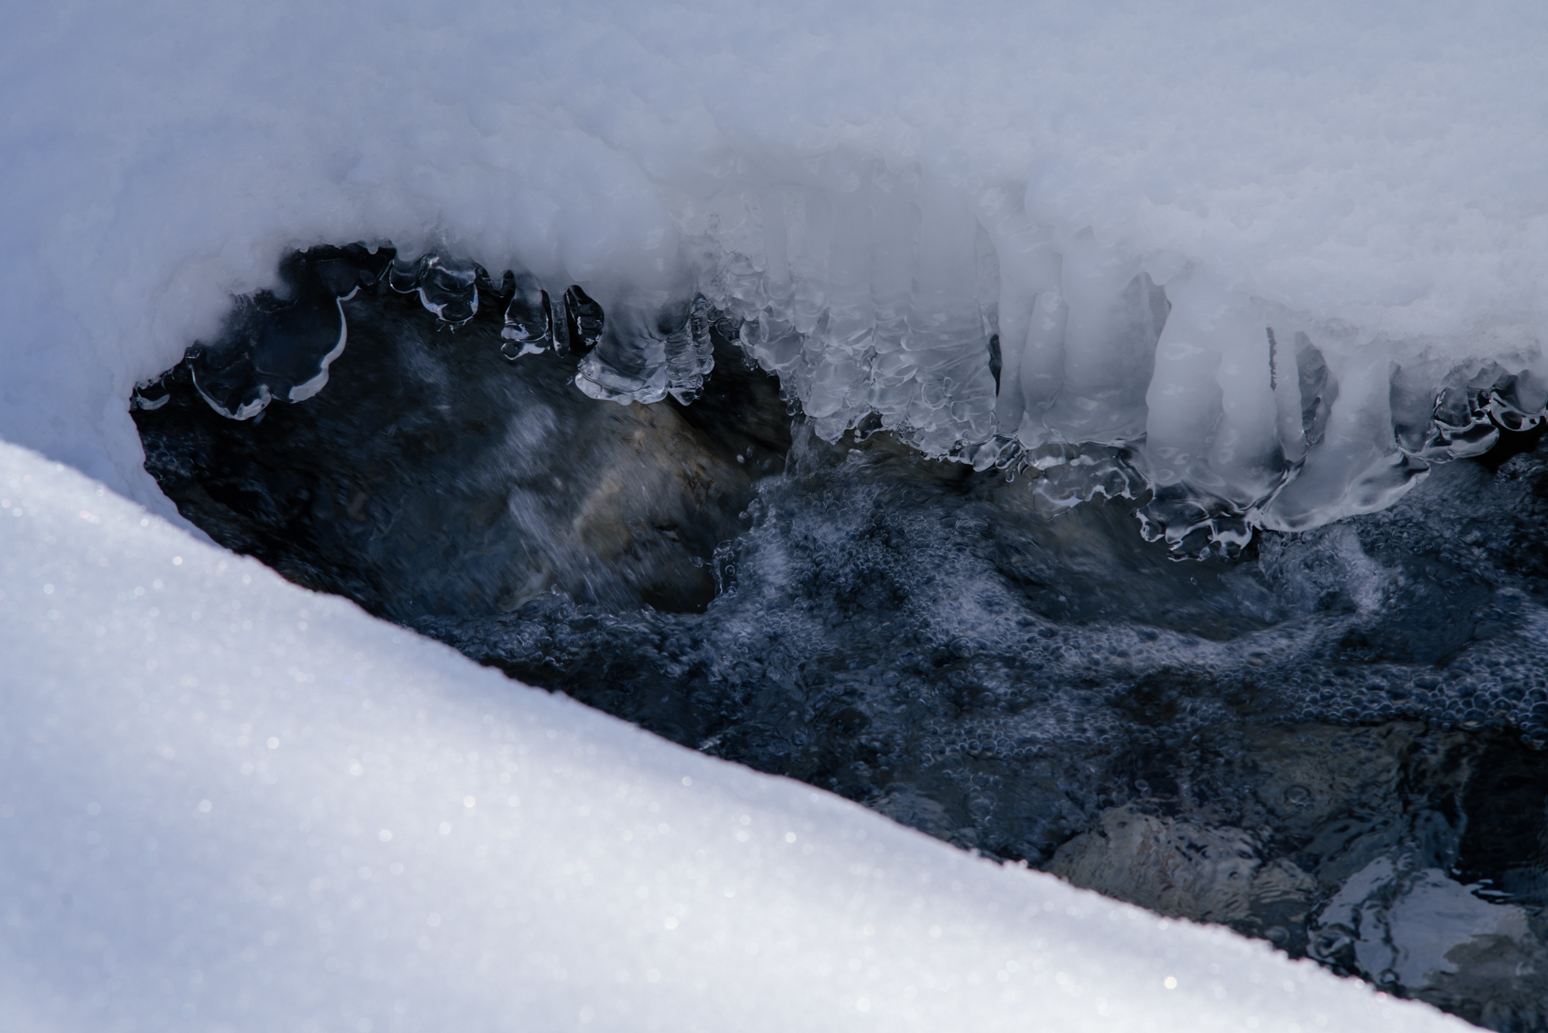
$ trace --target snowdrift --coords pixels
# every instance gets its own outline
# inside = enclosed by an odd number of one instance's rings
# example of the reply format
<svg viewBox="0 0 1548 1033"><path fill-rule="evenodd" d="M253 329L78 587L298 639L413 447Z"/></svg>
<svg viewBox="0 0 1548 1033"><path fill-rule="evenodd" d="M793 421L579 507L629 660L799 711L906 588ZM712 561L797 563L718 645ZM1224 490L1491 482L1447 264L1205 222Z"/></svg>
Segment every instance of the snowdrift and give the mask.
<svg viewBox="0 0 1548 1033"><path fill-rule="evenodd" d="M0 709L0 991L12 1031L78 1030L931 1029L1183 1030L1468 1029L1425 1006L1398 1001L1225 931L1165 919L1064 885L1054 877L975 858L831 796L686 751L561 697L522 687L440 646L373 619L343 600L304 592L256 563L203 544L69 469L8 444L0 449L0 653L5 659Z"/></svg>

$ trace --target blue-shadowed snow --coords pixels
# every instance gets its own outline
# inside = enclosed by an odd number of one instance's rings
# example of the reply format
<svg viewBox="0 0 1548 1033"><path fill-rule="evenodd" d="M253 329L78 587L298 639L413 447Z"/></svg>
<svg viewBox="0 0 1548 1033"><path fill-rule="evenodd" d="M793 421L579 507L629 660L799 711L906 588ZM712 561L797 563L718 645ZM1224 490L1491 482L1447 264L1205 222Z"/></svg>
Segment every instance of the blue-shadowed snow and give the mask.
<svg viewBox="0 0 1548 1033"><path fill-rule="evenodd" d="M203 544L75 472L9 444L0 451L0 992L8 1030L550 1030L1037 1029L1060 1030L1431 1030L1469 1028L1422 1005L1400 1002L1222 930L1172 921L1071 888L1053 877L975 858L824 793L692 753L561 697L520 687L442 647L370 618L345 601L300 590L258 564Z"/></svg>

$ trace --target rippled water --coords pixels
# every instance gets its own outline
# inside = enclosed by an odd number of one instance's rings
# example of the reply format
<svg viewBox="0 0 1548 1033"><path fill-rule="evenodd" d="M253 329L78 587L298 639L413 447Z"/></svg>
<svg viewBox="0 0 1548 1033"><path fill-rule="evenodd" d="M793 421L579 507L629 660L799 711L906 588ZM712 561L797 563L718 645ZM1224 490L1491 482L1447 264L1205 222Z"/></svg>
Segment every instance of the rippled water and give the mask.
<svg viewBox="0 0 1548 1033"><path fill-rule="evenodd" d="M1548 1029L1548 609L1548 451L1533 434L1514 435L1482 460L1445 465L1391 508L1306 533L1260 535L1235 558L1180 562L1141 538L1136 512L1149 499L1098 496L1073 508L1055 480L1084 469L1088 488L1122 472L1121 454L1097 451L1017 477L924 458L883 432L824 443L732 343L736 328L706 320L684 348L715 363L696 400L624 405L591 399L574 387L582 349L527 348L498 309L431 313L457 304L455 276L445 299L366 288L337 305L349 333L317 396L241 422L217 414L193 383L209 351L172 371L136 412L150 470L185 515L227 547L257 556L296 582L345 596L526 681L556 689L702 751L826 787L958 845L1034 866L1165 913L1218 922L1498 1029ZM341 338L320 305L306 336L320 356Z"/></svg>

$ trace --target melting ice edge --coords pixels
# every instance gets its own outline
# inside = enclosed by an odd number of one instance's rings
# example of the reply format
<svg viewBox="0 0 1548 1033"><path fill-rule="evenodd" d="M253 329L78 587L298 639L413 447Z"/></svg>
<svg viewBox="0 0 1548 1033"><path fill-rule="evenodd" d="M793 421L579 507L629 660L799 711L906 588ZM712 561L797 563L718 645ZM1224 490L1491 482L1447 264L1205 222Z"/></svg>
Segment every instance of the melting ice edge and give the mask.
<svg viewBox="0 0 1548 1033"><path fill-rule="evenodd" d="M713 322L764 370L779 376L787 402L805 413L818 436L831 443L847 432L885 429L929 455L1014 475L1033 471L1033 492L1057 508L1102 495L1145 500L1136 513L1146 540L1163 540L1178 556L1230 555L1250 541L1253 526L1295 531L1389 505L1436 464L1485 454L1505 432L1531 431L1543 420L1548 387L1530 368L1508 369L1498 360L1391 364L1383 400L1390 431L1375 433L1375 442L1330 439L1330 423L1371 422L1348 410L1370 405L1369 397L1340 403L1340 381L1307 331L1264 328L1268 381L1275 407L1276 441L1252 456L1220 415L1195 455L1147 438L1146 403L1169 390L1155 357L1171 308L1165 292L1141 272L1088 300L1116 374L1108 383L1037 368L1053 338L1063 349L1075 311L1056 291L1038 295L1026 345L1007 355L992 311L984 313L979 334L956 325L943 344L940 326L917 332L904 320L891 351L878 349L879 326L869 326L864 360L831 334L828 311L804 334L767 298L761 279L753 290L738 282L736 263L721 263L701 291L679 297L628 297L611 320L579 284L551 294L531 273L507 271L496 281L482 265L462 257L432 253L405 260L390 246L351 245L295 252L280 266L281 290L242 297L217 341L191 347L184 359L199 393L215 411L239 421L256 417L274 400L299 403L320 391L349 337L342 302L377 283L418 299L446 331L455 331L490 304L503 310L501 354L513 362L548 350L581 356L573 384L591 398L622 402L693 401L715 364L709 329ZM134 405L153 409L166 395L152 380L137 386ZM833 383L835 365L848 365L846 382Z"/></svg>

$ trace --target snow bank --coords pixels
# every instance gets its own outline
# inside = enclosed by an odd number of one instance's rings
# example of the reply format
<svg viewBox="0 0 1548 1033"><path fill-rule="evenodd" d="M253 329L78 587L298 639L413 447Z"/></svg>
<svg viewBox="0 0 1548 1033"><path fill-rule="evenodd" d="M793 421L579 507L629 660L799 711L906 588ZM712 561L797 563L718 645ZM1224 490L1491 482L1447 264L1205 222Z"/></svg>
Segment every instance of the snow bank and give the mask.
<svg viewBox="0 0 1548 1033"><path fill-rule="evenodd" d="M194 337L212 332L230 294L273 283L278 258L294 245L389 238L408 253L436 247L533 273L554 289L576 281L620 318L588 380L594 393L626 396L659 380L629 364L650 349L650 313L697 290L750 321L747 346L781 374L829 436L873 411L931 451L1000 456L998 441L1138 443L1155 485L1178 484L1273 526L1300 526L1384 503L1410 481L1398 445L1425 453L1437 390L1460 362L1450 401L1468 423L1475 394L1511 374L1528 409L1548 397L1542 349L1548 246L1548 136L1544 126L1548 11L1530 2L1361 8L1325 0L1302 4L809 2L764 7L706 0L690 4L261 4L192 12L179 3L35 5L13 12L0 52L0 183L7 199L0 215L0 436L39 448L158 506L123 407L133 383L170 365ZM1310 355L1341 390L1308 397L1291 353ZM1295 416L1320 402L1332 409L1315 434ZM1005 366L998 391L986 358L997 332ZM1394 364L1416 379L1395 412ZM1291 497L1273 497L1287 472L1304 482Z"/></svg>
<svg viewBox="0 0 1548 1033"><path fill-rule="evenodd" d="M9 1030L223 1030L622 1029L716 1030L923 1029L1177 1030L1468 1029L1425 1006L1396 1001L1218 929L1167 921L1031 872L975 859L836 798L684 750L563 698L518 686L444 648L368 617L345 601L302 591L260 565L205 545L72 471L14 446L0 445L0 919L0 989Z"/></svg>

